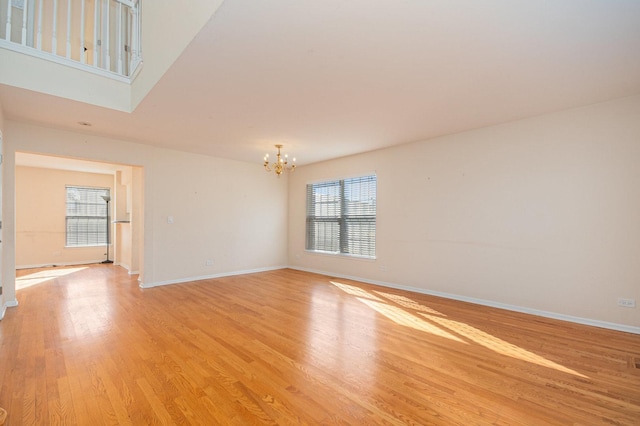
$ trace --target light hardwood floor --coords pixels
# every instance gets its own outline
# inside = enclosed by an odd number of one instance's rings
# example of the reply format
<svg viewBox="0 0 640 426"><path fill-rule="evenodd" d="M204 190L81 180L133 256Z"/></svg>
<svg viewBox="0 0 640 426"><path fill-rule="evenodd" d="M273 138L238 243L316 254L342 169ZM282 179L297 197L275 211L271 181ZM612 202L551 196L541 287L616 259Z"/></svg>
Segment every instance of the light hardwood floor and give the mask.
<svg viewBox="0 0 640 426"><path fill-rule="evenodd" d="M297 271L284 270L167 286L144 290L118 266L99 266L19 271L18 307L9 309L0 324L0 405L8 411L7 425L195 424L214 425L282 424L547 425L640 425L640 356L640 336L567 323Z"/></svg>

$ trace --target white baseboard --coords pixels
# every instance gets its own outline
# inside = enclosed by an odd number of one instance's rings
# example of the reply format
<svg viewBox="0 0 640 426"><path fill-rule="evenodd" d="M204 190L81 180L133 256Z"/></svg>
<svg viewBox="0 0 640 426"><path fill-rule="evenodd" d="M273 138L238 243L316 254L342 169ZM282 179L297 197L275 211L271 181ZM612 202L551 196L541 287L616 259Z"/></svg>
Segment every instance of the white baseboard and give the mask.
<svg viewBox="0 0 640 426"><path fill-rule="evenodd" d="M7 308L12 307L16 307L18 306L18 302L17 300L13 300L11 301L5 301L0 308L0 320L2 320L4 318L6 311Z"/></svg>
<svg viewBox="0 0 640 426"><path fill-rule="evenodd" d="M492 301L436 291L432 291L424 289L358 277L299 267L289 266L290 269L319 274L327 276L352 280L397 289L460 301L527 314L591 326L636 334L640 334L640 327L633 326L602 321L551 312Z"/></svg>
<svg viewBox="0 0 640 426"><path fill-rule="evenodd" d="M139 273L139 271L133 271L131 270L131 266L127 264L118 262L119 263L115 263L115 265L119 266L127 270L129 276L130 275L138 275Z"/></svg>
<svg viewBox="0 0 640 426"><path fill-rule="evenodd" d="M169 285L202 280L219 278L231 276L249 274L261 272L265 272L274 270L285 269L288 267L286 266L274 266L276 267L255 268L257 269L235 271L216 274L209 275L184 278L173 280L162 281L153 283L144 283L139 280L139 284L140 288L151 288L159 286Z"/></svg>

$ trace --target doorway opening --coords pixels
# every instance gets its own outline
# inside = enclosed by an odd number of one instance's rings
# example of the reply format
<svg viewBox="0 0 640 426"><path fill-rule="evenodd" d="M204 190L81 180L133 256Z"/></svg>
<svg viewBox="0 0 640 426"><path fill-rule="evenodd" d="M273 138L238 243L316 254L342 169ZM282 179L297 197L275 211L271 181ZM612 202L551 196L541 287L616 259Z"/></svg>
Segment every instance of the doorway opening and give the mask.
<svg viewBox="0 0 640 426"><path fill-rule="evenodd" d="M16 220L15 269L26 269L56 266L70 266L103 262L107 257L116 265L123 267L132 275L141 273L143 232L143 167L133 165L97 162L93 160L51 156L17 151L15 161L16 200L15 204ZM86 200L70 212L69 188L100 188L109 192L109 202L102 198ZM103 231L106 224L108 237L105 241L88 239L86 244L69 244L69 232L84 232Z"/></svg>

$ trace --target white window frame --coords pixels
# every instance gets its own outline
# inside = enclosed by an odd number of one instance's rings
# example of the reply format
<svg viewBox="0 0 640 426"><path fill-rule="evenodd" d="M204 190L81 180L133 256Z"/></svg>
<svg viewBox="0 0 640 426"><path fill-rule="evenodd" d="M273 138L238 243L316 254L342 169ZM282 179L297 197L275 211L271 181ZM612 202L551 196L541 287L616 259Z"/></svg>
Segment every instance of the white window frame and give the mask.
<svg viewBox="0 0 640 426"><path fill-rule="evenodd" d="M350 256L368 259L376 259L377 188L377 177L374 173L369 175L311 183L307 185L306 210L306 239L305 248L308 252L326 254Z"/></svg>
<svg viewBox="0 0 640 426"><path fill-rule="evenodd" d="M67 185L65 189L65 209L65 247L70 248L104 246L108 244L109 237L108 233L109 219L108 204L102 199L102 195L110 196L110 188L81 186L79 185Z"/></svg>

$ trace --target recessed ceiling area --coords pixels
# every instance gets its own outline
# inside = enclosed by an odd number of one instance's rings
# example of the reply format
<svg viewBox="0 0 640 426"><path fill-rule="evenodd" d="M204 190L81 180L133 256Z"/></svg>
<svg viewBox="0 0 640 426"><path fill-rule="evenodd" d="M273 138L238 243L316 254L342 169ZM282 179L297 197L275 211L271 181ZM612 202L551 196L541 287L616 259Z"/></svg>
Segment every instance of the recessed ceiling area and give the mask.
<svg viewBox="0 0 640 426"><path fill-rule="evenodd" d="M640 93L640 1L585 0L500 2L485 0L474 1L302 0L274 0L266 2L235 0L224 3L133 113L129 114L7 86L0 86L0 99L6 118L219 157L259 163L277 142L302 165L473 129Z"/></svg>

